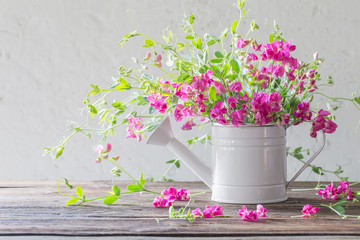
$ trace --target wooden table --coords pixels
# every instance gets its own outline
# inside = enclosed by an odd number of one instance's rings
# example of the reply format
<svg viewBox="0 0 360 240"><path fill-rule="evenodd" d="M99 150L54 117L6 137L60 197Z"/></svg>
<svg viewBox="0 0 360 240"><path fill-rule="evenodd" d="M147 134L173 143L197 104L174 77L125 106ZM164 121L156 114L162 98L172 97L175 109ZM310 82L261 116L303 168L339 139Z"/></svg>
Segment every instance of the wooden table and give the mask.
<svg viewBox="0 0 360 240"><path fill-rule="evenodd" d="M290 218L295 215L301 215L302 207L306 204L317 206L325 202L312 191L299 192L288 190L289 199L285 202L274 204L263 204L269 210L268 218L256 223L241 221L236 211L243 205L229 204L222 204L224 214L231 216L227 218L205 219L197 219L195 223L190 223L183 219L167 219L157 223L156 218L167 218L168 209L151 207L154 195L146 193L137 193L123 196L116 204L108 206L103 204L102 201L91 202L81 206L66 206L65 202L69 199L58 194L55 182L0 182L0 239L61 239L65 238L72 239L89 236L81 239L91 239L101 236L110 239L129 238L134 239L153 239L179 237L185 238L206 237L217 239L221 237L228 238L244 237L252 239L264 238L269 239L305 238L338 239L360 239L360 220L354 219L342 219L323 206L318 213L319 217L312 219ZM160 192L165 188L172 185L177 188L187 188L193 193L207 191L206 193L194 197L195 201L189 205L193 209L198 207L203 209L205 205L212 205L217 204L210 201L210 192L203 183L193 182L178 182L174 183L166 183L148 184L146 188ZM71 184L83 186L84 193L88 198L106 195L111 186L111 182L77 182ZM346 213L360 215L360 203L348 208ZM316 183L296 183L293 188L303 188L314 187ZM186 202L176 202L175 207L185 206ZM124 189L127 182L119 182L119 186ZM246 205L252 210L256 205Z"/></svg>

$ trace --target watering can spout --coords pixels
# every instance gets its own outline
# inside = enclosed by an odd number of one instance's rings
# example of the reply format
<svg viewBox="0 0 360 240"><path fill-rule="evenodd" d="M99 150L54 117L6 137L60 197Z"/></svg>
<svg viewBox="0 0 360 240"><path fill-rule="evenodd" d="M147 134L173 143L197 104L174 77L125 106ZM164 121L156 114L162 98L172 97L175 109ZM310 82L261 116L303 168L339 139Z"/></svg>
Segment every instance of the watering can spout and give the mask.
<svg viewBox="0 0 360 240"><path fill-rule="evenodd" d="M174 137L171 126L170 119L168 116L154 131L150 136L148 140L147 139L147 144L165 146L172 152L196 175L211 189L212 184L211 169L206 163L201 160L190 150L187 147Z"/></svg>

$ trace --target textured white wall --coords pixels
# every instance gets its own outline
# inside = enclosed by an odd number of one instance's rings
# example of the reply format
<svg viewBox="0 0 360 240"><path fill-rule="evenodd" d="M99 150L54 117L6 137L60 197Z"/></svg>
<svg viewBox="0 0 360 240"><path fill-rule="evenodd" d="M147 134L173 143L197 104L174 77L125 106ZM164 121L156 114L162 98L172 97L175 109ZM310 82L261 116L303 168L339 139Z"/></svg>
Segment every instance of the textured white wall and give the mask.
<svg viewBox="0 0 360 240"><path fill-rule="evenodd" d="M145 50L139 47L140 42L129 43L126 48L118 49L117 44L123 35L136 29L148 35L159 36L164 28L169 26L175 33L181 31L176 25L181 22L184 13L194 13L196 17L196 27L199 32L210 31L215 34L219 33L237 17L237 9L232 7L233 1L199 0L184 0L180 1L160 0L155 1L109 0L105 1L91 0L82 1L62 0L0 0L0 162L0 179L56 179L61 176L76 180L110 179L109 171L113 167L108 164L96 164L92 162L96 156L92 149L99 140L95 136L89 140L84 136L78 136L70 141L66 150L59 160L54 161L47 157L42 157L42 146L56 145L62 136L67 134L66 121L84 122L86 116L80 116L80 107L91 82L106 85L116 73L118 66L130 64L132 56L142 57ZM332 75L337 85L327 93L336 96L350 96L359 84L359 52L360 27L359 2L355 0L344 1L312 0L293 1L283 0L250 0L246 6L250 10L247 23L255 17L263 33L258 33L258 37L266 41L268 33L272 31L273 19L277 20L286 38L292 38L297 47L297 57L309 61L317 50L326 60L322 67L323 76ZM350 104L346 104L337 114L338 131L328 137L326 148L315 163L329 169L335 169L337 164L344 164L345 173L352 180L360 180L359 170L360 134L356 134L354 130L360 118L360 112L356 111ZM146 176L158 177L167 167L163 162L172 158L172 154L165 149L125 139L125 128L119 128L117 136L110 139L116 152L121 154L121 163L130 171L138 175L143 170ZM288 131L288 143L293 146L301 145L312 146L315 141L308 137L308 126L294 128ZM196 180L195 176L184 167L176 172L170 172L170 177L179 180ZM293 174L301 165L294 160L289 159L289 176ZM209 161L208 147L198 146L195 150ZM195 134L176 130L176 134L183 140ZM302 175L301 179L318 179L307 172ZM248 25L241 26L241 31L247 31Z"/></svg>

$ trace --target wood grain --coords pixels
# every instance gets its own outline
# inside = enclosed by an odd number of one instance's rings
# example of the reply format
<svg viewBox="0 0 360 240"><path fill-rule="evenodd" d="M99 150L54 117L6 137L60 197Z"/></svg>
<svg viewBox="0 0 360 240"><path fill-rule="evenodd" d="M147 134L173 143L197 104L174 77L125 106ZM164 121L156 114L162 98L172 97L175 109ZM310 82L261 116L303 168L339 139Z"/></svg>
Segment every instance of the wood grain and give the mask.
<svg viewBox="0 0 360 240"><path fill-rule="evenodd" d="M255 223L241 221L236 211L243 205L231 204L222 204L226 218L206 219L198 219L192 224L182 219L164 219L158 224L155 219L167 218L168 209L156 208L151 207L154 195L146 193L137 193L123 196L116 204L109 206L104 205L101 200L96 202L90 202L81 206L66 206L65 202L70 198L58 195L55 182L0 182L0 236L24 236L28 235L45 236L102 236L175 237L251 237L274 236L283 237L300 236L304 237L319 236L335 236L360 237L360 220L354 219L342 219L323 206L319 211L319 217L313 219L291 218L291 216L301 215L302 207L306 204L317 206L327 201L323 200L312 191L297 192L290 189L288 193L289 199L283 203L269 204L263 204L269 211L268 218L259 222ZM203 208L208 205L218 204L210 201L211 193L203 183L195 182L177 182L175 183L168 183L148 184L147 188L159 192L172 185L177 188L187 188L193 193L207 191L206 193L194 197L195 201L190 204L190 208ZM82 187L87 198L93 198L106 195L111 187L111 182L80 182L71 184ZM347 213L360 215L360 204L348 207ZM296 183L293 189L315 187L315 183L308 182L306 183ZM125 189L128 183L119 181L118 186ZM176 207L184 206L187 202L175 202ZM246 205L250 208L255 208L255 205ZM64 186L63 191L69 192Z"/></svg>

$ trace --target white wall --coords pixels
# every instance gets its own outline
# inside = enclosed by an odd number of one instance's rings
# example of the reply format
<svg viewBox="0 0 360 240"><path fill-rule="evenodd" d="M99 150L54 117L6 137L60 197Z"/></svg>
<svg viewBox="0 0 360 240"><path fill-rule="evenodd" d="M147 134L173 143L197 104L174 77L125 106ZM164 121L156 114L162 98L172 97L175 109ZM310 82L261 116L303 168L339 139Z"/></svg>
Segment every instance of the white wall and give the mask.
<svg viewBox="0 0 360 240"><path fill-rule="evenodd" d="M105 85L111 81L111 76L116 74L118 66L130 64L132 56L143 57L145 50L140 47L140 42L129 43L126 48L118 49L117 44L123 35L137 29L141 32L154 36L160 36L163 29L169 26L175 32L181 31L176 25L181 22L184 13L194 13L196 17L196 28L201 32L219 33L237 18L237 9L232 7L233 1L199 0L184 0L180 1L160 0L155 1L109 0L105 1L93 0L80 1L64 0L0 0L0 162L0 179L29 179L54 180L61 176L76 180L110 179L110 164L96 164L92 162L96 156L92 149L99 140L96 136L89 140L84 136L78 136L70 141L66 150L59 160L54 161L47 157L42 157L42 146L56 145L62 136L67 134L66 121L84 122L85 116L80 116L80 108L91 83ZM327 92L332 95L349 97L359 84L359 52L360 27L359 2L355 0L344 1L312 0L293 1L283 0L252 0L247 2L247 7L250 11L247 23L254 18L264 32L257 35L265 41L273 25L273 19L277 20L286 38L292 38L297 47L296 53L299 59L310 60L314 52L318 51L326 60L322 67L323 76L332 75L336 83L335 87ZM326 148L315 163L329 169L335 169L337 164L345 164L345 175L350 176L350 180L359 181L360 134L356 134L354 130L360 118L360 112L347 103L337 114L338 131L328 137ZM115 151L121 155L121 164L137 176L143 170L146 176L158 177L168 167L163 162L173 157L166 149L145 145L125 138L125 128L119 128L117 136L110 139ZM312 146L315 141L308 137L308 126L288 130L289 144L293 146L303 145ZM195 176L184 167L178 172L171 171L171 177L178 180L196 180ZM301 165L295 160L289 158L289 176L293 174ZM209 161L208 147L199 146L195 150ZM302 175L302 179L315 180L317 176L308 172ZM194 135L175 130L182 140ZM240 30L247 31L248 26L244 25Z"/></svg>

